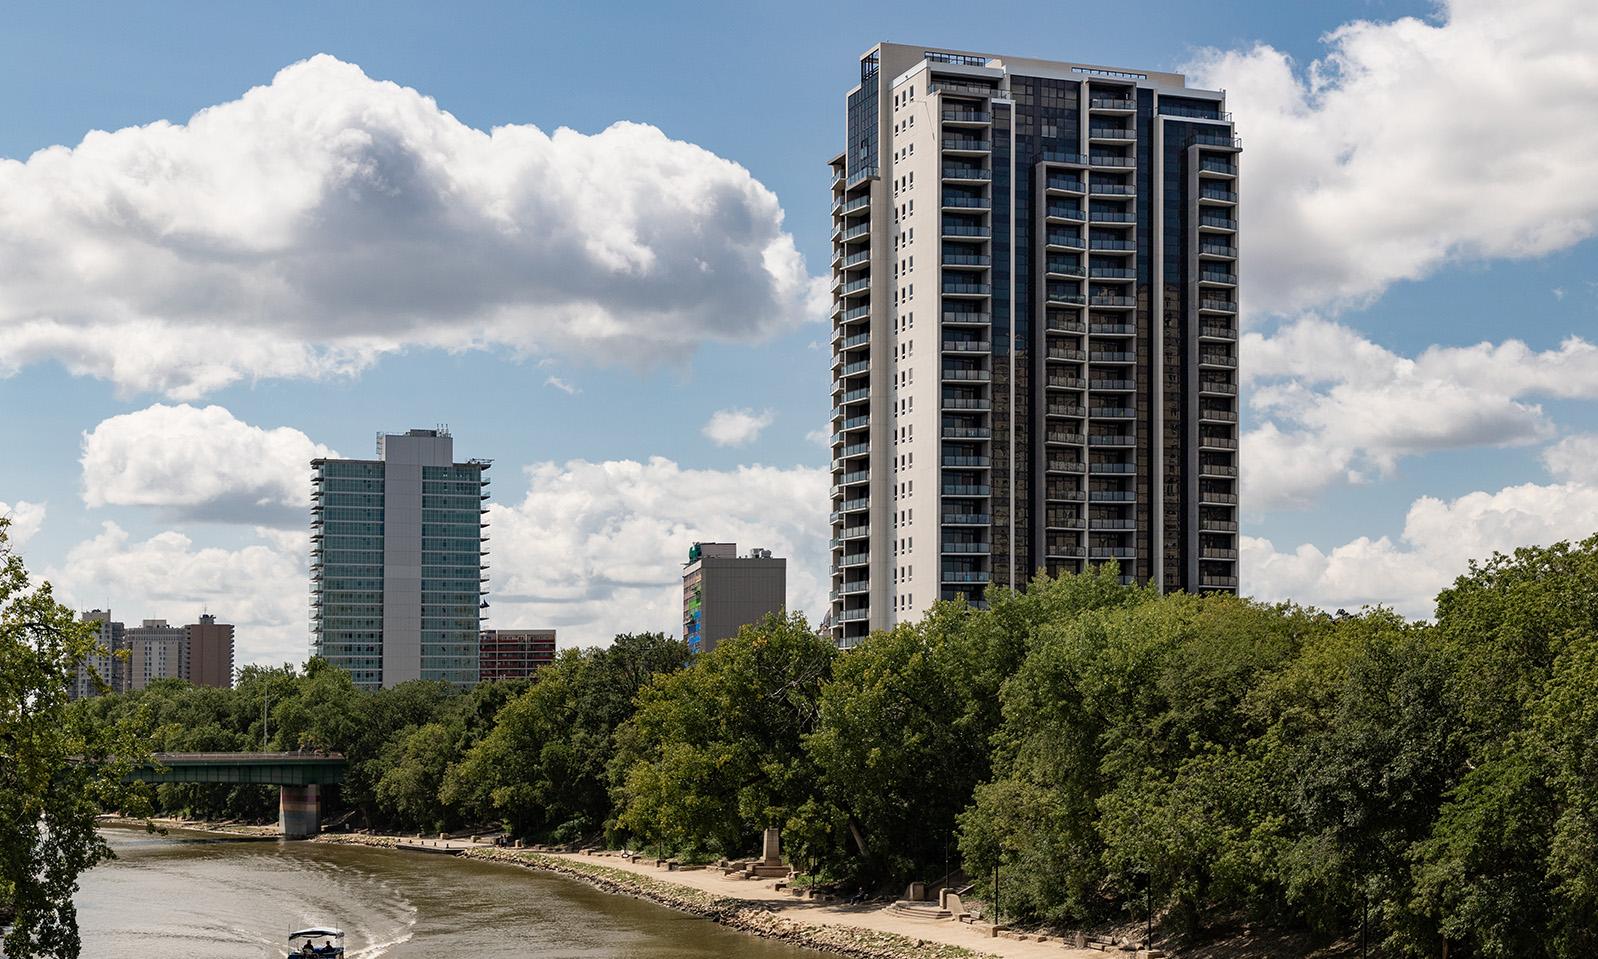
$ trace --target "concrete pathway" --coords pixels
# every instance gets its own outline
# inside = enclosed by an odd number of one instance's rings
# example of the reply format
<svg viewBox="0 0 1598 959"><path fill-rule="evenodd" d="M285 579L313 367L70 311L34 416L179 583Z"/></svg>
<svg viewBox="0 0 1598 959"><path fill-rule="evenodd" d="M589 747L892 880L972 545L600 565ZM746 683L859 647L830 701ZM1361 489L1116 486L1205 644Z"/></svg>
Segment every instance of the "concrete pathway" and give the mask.
<svg viewBox="0 0 1598 959"><path fill-rule="evenodd" d="M1105 952L1069 948L1059 942L1022 941L988 936L985 928L950 920L929 920L895 915L878 906L853 906L836 903L820 903L798 899L785 890L776 890L774 880L737 879L723 875L719 869L669 871L650 862L629 862L618 856L601 856L570 853L545 853L549 855L625 871L727 897L772 905L783 917L809 924L868 929L957 946L1013 959L1104 959Z"/></svg>

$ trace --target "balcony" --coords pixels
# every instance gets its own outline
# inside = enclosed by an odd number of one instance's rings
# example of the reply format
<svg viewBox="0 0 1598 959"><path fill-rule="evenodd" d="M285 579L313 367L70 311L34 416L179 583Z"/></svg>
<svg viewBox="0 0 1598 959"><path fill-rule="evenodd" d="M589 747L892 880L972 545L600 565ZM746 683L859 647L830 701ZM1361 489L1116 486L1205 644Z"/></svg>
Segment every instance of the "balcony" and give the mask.
<svg viewBox="0 0 1598 959"><path fill-rule="evenodd" d="M962 381L987 382L991 380L992 374L990 370L952 367L947 367L942 370L942 380L947 381Z"/></svg>
<svg viewBox="0 0 1598 959"><path fill-rule="evenodd" d="M1201 366L1210 366L1223 368L1236 369L1237 361L1235 357L1229 355L1213 353L1205 353L1200 355L1199 362Z"/></svg>
<svg viewBox="0 0 1598 959"><path fill-rule="evenodd" d="M1099 545L1089 546L1089 558L1094 559L1136 559L1136 550L1132 547Z"/></svg>
<svg viewBox="0 0 1598 959"><path fill-rule="evenodd" d="M870 312L870 306L866 305L844 311L841 315L840 321L846 323L869 316Z"/></svg>
<svg viewBox="0 0 1598 959"><path fill-rule="evenodd" d="M1046 209L1045 214L1048 219L1057 221L1080 222L1084 221L1084 212L1080 207L1063 204L1049 204Z"/></svg>
<svg viewBox="0 0 1598 959"><path fill-rule="evenodd" d="M1214 312L1232 314L1237 313L1237 303L1231 300L1207 298L1200 298L1198 305L1200 312Z"/></svg>
<svg viewBox="0 0 1598 959"><path fill-rule="evenodd" d="M1058 347L1048 347L1046 351L1046 357L1050 359L1077 362L1081 362L1086 360L1087 355L1084 350Z"/></svg>
<svg viewBox="0 0 1598 959"><path fill-rule="evenodd" d="M1084 185L1083 180L1063 177L1051 177L1046 180L1045 185L1046 190L1080 194L1084 192Z"/></svg>
<svg viewBox="0 0 1598 959"><path fill-rule="evenodd" d="M1101 406L1092 409L1090 415L1096 419L1133 419L1136 415L1136 410L1126 407L1113 407Z"/></svg>
<svg viewBox="0 0 1598 959"><path fill-rule="evenodd" d="M1120 447L1131 446L1135 444L1135 435L1127 433L1097 433L1088 435L1088 442L1089 446Z"/></svg>
<svg viewBox="0 0 1598 959"><path fill-rule="evenodd" d="M1040 161L1046 164L1062 164L1074 166L1085 166L1088 159L1085 155L1052 151L1043 151L1040 155Z"/></svg>
<svg viewBox="0 0 1598 959"><path fill-rule="evenodd" d="M1199 550L1200 559L1233 561L1238 560L1239 550L1230 548L1204 547Z"/></svg>
<svg viewBox="0 0 1598 959"><path fill-rule="evenodd" d="M1074 250L1081 250L1086 248L1086 242L1081 236L1060 232L1048 232L1046 236L1046 245L1050 247Z"/></svg>
<svg viewBox="0 0 1598 959"><path fill-rule="evenodd" d="M984 426L966 426L944 425L941 429L941 438L967 440L981 440L991 438L991 428Z"/></svg>
<svg viewBox="0 0 1598 959"><path fill-rule="evenodd" d="M850 228L844 231L841 238L845 242L847 242L868 235L871 229L871 224L868 222Z"/></svg>
<svg viewBox="0 0 1598 959"><path fill-rule="evenodd" d="M973 455L969 456L953 455L946 455L941 458L943 467L966 469L990 469L990 458L986 456Z"/></svg>
<svg viewBox="0 0 1598 959"><path fill-rule="evenodd" d="M1087 301L1087 305L1096 308L1132 308L1136 306L1136 297L1117 295L1095 295Z"/></svg>
<svg viewBox="0 0 1598 959"><path fill-rule="evenodd" d="M869 616L869 608L856 608L843 610L837 615L837 620L841 622L850 622L866 620Z"/></svg>
<svg viewBox="0 0 1598 959"><path fill-rule="evenodd" d="M1239 469L1235 466L1200 460L1199 471L1201 476L1212 477L1220 477L1237 478Z"/></svg>
<svg viewBox="0 0 1598 959"><path fill-rule="evenodd" d="M839 210L840 214L846 216L860 210L868 208L870 204L870 196L869 194L844 202Z"/></svg>
<svg viewBox="0 0 1598 959"><path fill-rule="evenodd" d="M1136 473L1136 465L1132 463L1092 462L1089 468L1090 472L1095 475L1130 475Z"/></svg>
<svg viewBox="0 0 1598 959"><path fill-rule="evenodd" d="M984 555L989 552L990 544L986 542L956 542L946 542L942 544L941 552L945 554L977 554Z"/></svg>
<svg viewBox="0 0 1598 959"><path fill-rule="evenodd" d="M1235 232L1237 228L1237 221L1231 218L1218 216L1199 216L1198 223L1201 228L1221 230Z"/></svg>
<svg viewBox="0 0 1598 959"><path fill-rule="evenodd" d="M942 524L947 525L978 526L991 525L991 516L985 513L971 512L944 512L942 516Z"/></svg>
<svg viewBox="0 0 1598 959"><path fill-rule="evenodd" d="M944 153L961 154L983 154L991 151L991 141L980 139L957 137L946 137L942 142L942 149Z"/></svg>
<svg viewBox="0 0 1598 959"><path fill-rule="evenodd" d="M984 210L991 209L992 203L991 199L987 197L982 197L953 194L945 194L942 199L943 208L964 209L979 209Z"/></svg>
<svg viewBox="0 0 1598 959"><path fill-rule="evenodd" d="M1088 275L1094 279L1117 280L1135 280L1137 276L1136 270L1119 267L1092 267Z"/></svg>
<svg viewBox="0 0 1598 959"><path fill-rule="evenodd" d="M1052 277L1060 277L1081 279L1085 277L1086 271L1080 261L1074 261L1059 259L1050 259L1046 261L1045 268L1046 273Z"/></svg>
<svg viewBox="0 0 1598 959"><path fill-rule="evenodd" d="M1135 158L1105 154L1089 156L1089 165L1093 167L1120 168L1131 168L1135 166Z"/></svg>
<svg viewBox="0 0 1598 959"><path fill-rule="evenodd" d="M942 111L942 119L944 123L973 124L986 125L992 123L992 114L984 111L974 111L946 109Z"/></svg>
<svg viewBox="0 0 1598 959"><path fill-rule="evenodd" d="M1220 189L1200 189L1199 198L1201 202L1208 201L1229 204L1235 204L1239 198L1236 192Z"/></svg>
<svg viewBox="0 0 1598 959"><path fill-rule="evenodd" d="M1230 122L1231 118L1230 113L1221 112L1217 106L1208 109L1187 107L1167 104L1161 104L1158 110L1159 115L1187 118L1212 120Z"/></svg>
<svg viewBox="0 0 1598 959"><path fill-rule="evenodd" d="M1200 529L1204 531L1221 532L1237 532L1239 527L1237 521L1210 519L1201 519L1199 525Z"/></svg>
<svg viewBox="0 0 1598 959"><path fill-rule="evenodd" d="M870 340L870 334L868 332L856 334L843 338L837 342L836 347L840 352L845 352L859 347L868 345Z"/></svg>
<svg viewBox="0 0 1598 959"><path fill-rule="evenodd" d="M944 410L961 410L986 411L991 409L991 399L984 397L959 397L943 396L940 408Z"/></svg>
<svg viewBox="0 0 1598 959"><path fill-rule="evenodd" d="M1051 430L1045 433L1045 442L1051 444L1059 444L1079 446L1085 444L1086 438L1084 433L1067 431Z"/></svg>
<svg viewBox="0 0 1598 959"><path fill-rule="evenodd" d="M861 594L869 592L869 580L858 580L854 581L847 581L839 588L838 592L843 596Z"/></svg>
<svg viewBox="0 0 1598 959"><path fill-rule="evenodd" d="M1135 100L1119 98L1090 98L1089 103L1089 109L1093 111L1106 112L1128 112L1135 111L1136 105Z"/></svg>
<svg viewBox="0 0 1598 959"><path fill-rule="evenodd" d="M866 359L848 363L842 366L838 371L836 375L840 378L844 378L869 371L870 365L870 359Z"/></svg>
<svg viewBox="0 0 1598 959"><path fill-rule="evenodd" d="M1201 176L1205 174L1226 177L1235 177L1237 173L1237 167L1231 163L1217 159L1204 159L1200 162L1199 169Z"/></svg>
<svg viewBox="0 0 1598 959"><path fill-rule="evenodd" d="M1073 474L1081 474L1085 472L1085 464L1079 460L1068 460L1052 459L1045 462L1045 471L1050 473Z"/></svg>
<svg viewBox="0 0 1598 959"><path fill-rule="evenodd" d="M1134 363L1138 360L1136 352L1118 351L1092 351L1090 355L1090 361L1097 363L1115 363L1119 364Z"/></svg>
<svg viewBox="0 0 1598 959"><path fill-rule="evenodd" d="M1235 411L1224 409L1215 409L1201 407L1198 416L1199 422L1213 422L1234 423L1238 422L1238 415Z"/></svg>
<svg viewBox="0 0 1598 959"><path fill-rule="evenodd" d="M854 293L859 292L869 291L871 283L871 279L867 277L843 284L839 292L841 295L848 296Z"/></svg>
<svg viewBox="0 0 1598 959"><path fill-rule="evenodd" d="M1135 195L1135 186L1124 183L1102 182L1095 180L1089 191L1090 195L1097 196L1121 196L1130 197Z"/></svg>
<svg viewBox="0 0 1598 959"><path fill-rule="evenodd" d="M960 311L945 311L942 315L942 320L945 324L966 325L991 325L991 314L981 311L968 310Z"/></svg>
<svg viewBox="0 0 1598 959"><path fill-rule="evenodd" d="M1200 587L1206 589L1223 589L1236 590L1240 584L1236 576L1221 576L1205 575L1200 577Z"/></svg>
<svg viewBox="0 0 1598 959"><path fill-rule="evenodd" d="M1198 441L1199 449L1219 449L1236 450L1238 446L1238 440L1230 437L1201 434Z"/></svg>
<svg viewBox="0 0 1598 959"><path fill-rule="evenodd" d="M1238 276L1234 273L1217 271L1211 271L1201 270L1199 276L1200 282L1227 285L1236 285Z"/></svg>
<svg viewBox="0 0 1598 959"><path fill-rule="evenodd" d="M1081 516L1062 515L1052 512L1046 518L1045 525L1046 529L1063 529L1080 530L1085 528L1087 522Z"/></svg>
<svg viewBox="0 0 1598 959"><path fill-rule="evenodd" d="M1089 502L1097 503L1106 502L1117 502L1128 503L1137 501L1135 492L1130 490L1114 490L1105 489L1101 490L1090 490L1088 496Z"/></svg>
<svg viewBox="0 0 1598 959"><path fill-rule="evenodd" d="M839 558L836 563L837 567L842 568L849 568L867 565L869 561L869 553L858 553L854 554L846 554Z"/></svg>
<svg viewBox="0 0 1598 959"><path fill-rule="evenodd" d="M1216 258L1235 259L1237 255L1236 247L1227 242L1213 242L1224 238L1207 236L1201 238L1199 252L1200 258ZM1209 239L1210 242L1202 242Z"/></svg>
<svg viewBox="0 0 1598 959"><path fill-rule="evenodd" d="M1111 253L1132 252L1136 251L1136 243L1129 240L1123 240L1102 236L1094 236L1090 241L1091 250L1096 253L1105 252Z"/></svg>
<svg viewBox="0 0 1598 959"><path fill-rule="evenodd" d="M1219 324L1201 324L1200 337L1233 340L1237 339L1237 330L1235 326Z"/></svg>
<svg viewBox="0 0 1598 959"><path fill-rule="evenodd" d="M865 400L869 397L870 392L869 387L865 387L845 392L839 400L839 405L846 405Z"/></svg>
<svg viewBox="0 0 1598 959"><path fill-rule="evenodd" d="M1093 224L1115 224L1122 225L1135 224L1136 216L1134 212L1108 209L1100 207L1090 208L1089 219Z"/></svg>
<svg viewBox="0 0 1598 959"><path fill-rule="evenodd" d="M1089 325L1089 332L1095 335L1136 335L1136 329L1133 325L1124 323L1106 323L1094 322Z"/></svg>
<svg viewBox="0 0 1598 959"><path fill-rule="evenodd" d="M992 291L992 285L988 283L977 283L946 279L942 285L942 291L945 295L966 296L990 296Z"/></svg>
<svg viewBox="0 0 1598 959"><path fill-rule="evenodd" d="M943 237L968 237L987 238L991 236L991 226L979 224L975 225L949 222L944 222L941 227Z"/></svg>
<svg viewBox="0 0 1598 959"><path fill-rule="evenodd" d="M1239 503L1238 495L1234 493L1217 491L1205 489L1201 489L1199 495L1200 505L1216 505L1235 506Z"/></svg>
<svg viewBox="0 0 1598 959"><path fill-rule="evenodd" d="M990 572L983 570L968 570L944 569L941 574L942 582L947 583L986 583L990 581Z"/></svg>
<svg viewBox="0 0 1598 959"><path fill-rule="evenodd" d="M1079 377L1049 375L1045 378L1046 387L1061 389L1081 390L1086 387L1085 381Z"/></svg>
<svg viewBox="0 0 1598 959"><path fill-rule="evenodd" d="M1083 306L1088 302L1085 294L1050 289L1046 294L1046 303L1053 305Z"/></svg>
<svg viewBox="0 0 1598 959"><path fill-rule="evenodd" d="M1225 381L1201 379L1199 385L1199 392L1220 395L1236 396L1237 392L1237 385Z"/></svg>
<svg viewBox="0 0 1598 959"><path fill-rule="evenodd" d="M945 250L942 257L941 264L947 267L991 267L992 256L985 254L952 253Z"/></svg>
<svg viewBox="0 0 1598 959"><path fill-rule="evenodd" d="M842 269L849 269L861 264L868 264L871 256L871 251L867 249L850 255L844 258L841 262Z"/></svg>
<svg viewBox="0 0 1598 959"><path fill-rule="evenodd" d="M860 526L848 527L843 530L841 534L841 539L845 541L868 538L870 534L870 525L862 525Z"/></svg>
<svg viewBox="0 0 1598 959"><path fill-rule="evenodd" d="M983 484L972 484L946 483L941 488L942 494L946 496L965 497L988 497L991 493L991 486Z"/></svg>
<svg viewBox="0 0 1598 959"><path fill-rule="evenodd" d="M1082 405L1051 403L1045 406L1045 416L1081 418L1086 417L1086 410Z"/></svg>
<svg viewBox="0 0 1598 959"><path fill-rule="evenodd" d="M1188 145L1231 150L1241 150L1241 137L1233 135L1202 132L1195 132L1189 137Z"/></svg>
<svg viewBox="0 0 1598 959"><path fill-rule="evenodd" d="M869 509L869 497L859 497L859 498L847 500L841 503L838 512L842 514L858 512Z"/></svg>
<svg viewBox="0 0 1598 959"><path fill-rule="evenodd" d="M1061 487L1051 487L1046 490L1045 499L1049 501L1081 503L1085 501L1086 495L1082 489L1069 489Z"/></svg>
<svg viewBox="0 0 1598 959"><path fill-rule="evenodd" d="M960 353L986 353L991 351L991 341L983 339L974 339L952 340L945 339L942 344L943 352Z"/></svg>
<svg viewBox="0 0 1598 959"><path fill-rule="evenodd" d="M1086 556L1086 551L1081 545L1071 544L1050 539L1045 548L1045 555L1052 558L1080 558Z"/></svg>
<svg viewBox="0 0 1598 959"><path fill-rule="evenodd" d="M945 165L942 170L943 180L988 181L992 179L992 170L973 166Z"/></svg>
<svg viewBox="0 0 1598 959"><path fill-rule="evenodd" d="M1081 334L1087 331L1087 327L1080 320L1061 314L1050 313L1046 315L1044 327L1048 333Z"/></svg>

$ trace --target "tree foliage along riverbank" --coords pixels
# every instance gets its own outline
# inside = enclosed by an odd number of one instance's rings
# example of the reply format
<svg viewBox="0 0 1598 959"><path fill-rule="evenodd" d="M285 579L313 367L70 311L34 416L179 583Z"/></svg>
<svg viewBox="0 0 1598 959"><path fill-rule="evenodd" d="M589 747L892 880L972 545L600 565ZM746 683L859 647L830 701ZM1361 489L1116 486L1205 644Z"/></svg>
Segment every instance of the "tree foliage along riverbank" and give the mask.
<svg viewBox="0 0 1598 959"><path fill-rule="evenodd" d="M341 672L313 661L304 671L250 669L233 692L159 683L143 693L76 704L73 714L103 722L146 721L156 750L257 748L266 697L269 749L318 746L345 752L355 765L340 798L366 826L423 831L494 820L527 839L609 838L699 858L752 853L763 826L780 825L790 857L822 877L886 888L960 867L985 880L998 867L1005 915L1069 926L1140 917L1151 900L1169 932L1202 936L1209 925L1245 921L1348 937L1363 921L1387 956L1435 956L1446 939L1453 957L1578 957L1598 955L1598 537L1583 543L1525 550L1475 566L1440 596L1436 621L1415 624L1382 609L1347 616L1226 597L1167 596L1119 584L1114 570L1036 582L979 610L951 603L841 654L797 617L769 619L690 662L682 643L654 634L622 636L606 650L567 651L532 684L486 684L464 694L421 682L363 694ZM205 816L270 815L271 795L261 790L161 786L159 808Z"/></svg>
<svg viewBox="0 0 1598 959"><path fill-rule="evenodd" d="M143 754L136 709L125 711L127 722L97 722L68 706L68 692L81 662L93 652L98 631L92 624L78 623L70 610L55 602L48 584L33 585L8 539L9 520L0 515L0 927L9 926L1 951L15 959L78 956L79 938L72 898L79 874L112 854L94 828L101 808L126 808L136 815L144 809L140 792L121 783L125 772Z"/></svg>

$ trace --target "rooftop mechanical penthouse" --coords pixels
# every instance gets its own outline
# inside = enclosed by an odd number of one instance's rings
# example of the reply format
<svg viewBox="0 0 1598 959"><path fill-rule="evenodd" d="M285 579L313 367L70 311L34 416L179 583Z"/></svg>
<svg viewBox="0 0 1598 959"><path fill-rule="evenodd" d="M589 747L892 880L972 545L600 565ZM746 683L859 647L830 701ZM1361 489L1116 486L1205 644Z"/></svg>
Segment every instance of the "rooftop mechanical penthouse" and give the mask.
<svg viewBox="0 0 1598 959"><path fill-rule="evenodd" d="M1236 590L1238 581L1238 416L1237 341L1239 141L1220 92L1189 88L1181 75L881 43L861 57L857 84L846 95L846 149L832 160L832 621L835 641L851 647L871 630L918 617L938 598L981 600L989 588L1022 587L1036 571L1065 572L1115 560L1126 582L1153 582L1166 591Z"/></svg>

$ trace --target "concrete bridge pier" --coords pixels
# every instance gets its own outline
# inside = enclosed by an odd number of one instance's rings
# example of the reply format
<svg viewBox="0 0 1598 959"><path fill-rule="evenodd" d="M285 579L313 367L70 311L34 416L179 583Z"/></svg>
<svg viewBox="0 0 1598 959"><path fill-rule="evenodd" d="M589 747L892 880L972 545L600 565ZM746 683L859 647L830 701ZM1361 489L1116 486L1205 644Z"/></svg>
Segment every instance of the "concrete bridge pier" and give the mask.
<svg viewBox="0 0 1598 959"><path fill-rule="evenodd" d="M317 836L320 826L319 786L314 784L304 785L281 785L280 790L280 831L285 839L302 839Z"/></svg>

